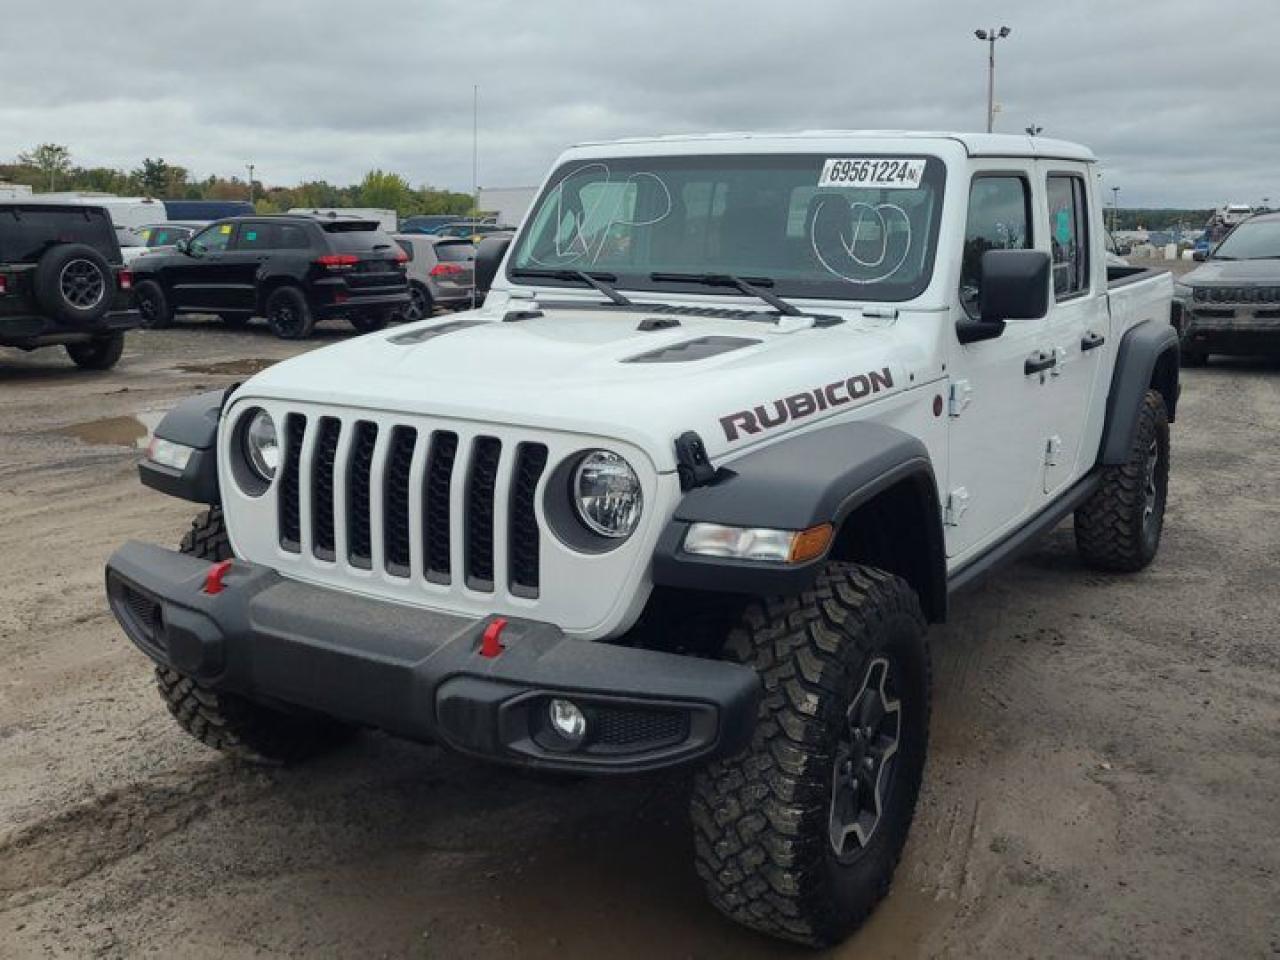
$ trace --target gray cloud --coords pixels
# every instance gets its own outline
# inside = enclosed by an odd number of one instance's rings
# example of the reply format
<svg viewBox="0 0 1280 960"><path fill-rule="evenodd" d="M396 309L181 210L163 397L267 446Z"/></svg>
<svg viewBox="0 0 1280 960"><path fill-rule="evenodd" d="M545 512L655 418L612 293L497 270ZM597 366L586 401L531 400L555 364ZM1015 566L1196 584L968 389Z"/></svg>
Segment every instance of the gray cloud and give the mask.
<svg viewBox="0 0 1280 960"><path fill-rule="evenodd" d="M1100 155L1107 184L1121 185L1123 205L1210 205L1280 196L1280 85L1273 80L1273 47L1280 23L1276 0L1167 0L1157 5L1084 0L1072 4L825 0L784 3L546 0L529 3L493 0L382 0L377 4L304 0L191 0L184 4L62 0L9 5L0 39L0 155L48 140L69 144L77 163L135 167L144 155L161 156L201 174L239 175L249 160L268 184L320 178L349 183L374 166L400 171L414 181L467 190L470 186L472 85L481 86L481 184L535 183L563 146L586 139L707 130L842 128L980 129L985 111L985 46L971 36L977 26L1009 24L1013 35L998 44L998 129L1014 132L1035 121L1050 135L1086 142Z"/></svg>

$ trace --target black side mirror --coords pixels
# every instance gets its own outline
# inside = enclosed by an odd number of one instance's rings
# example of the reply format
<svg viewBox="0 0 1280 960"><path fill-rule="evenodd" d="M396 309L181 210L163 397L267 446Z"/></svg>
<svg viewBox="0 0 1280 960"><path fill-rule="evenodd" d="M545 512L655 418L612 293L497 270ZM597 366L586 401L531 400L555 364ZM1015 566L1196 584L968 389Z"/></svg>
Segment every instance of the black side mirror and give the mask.
<svg viewBox="0 0 1280 960"><path fill-rule="evenodd" d="M966 318L957 323L957 335L961 343L969 343L999 337L1005 329L1006 321L1016 319L1040 319L1048 313L1051 260L1048 253L1035 250L988 250L982 256L982 279L980 291L980 318L976 320Z"/></svg>
<svg viewBox="0 0 1280 960"><path fill-rule="evenodd" d="M175 245L175 250L180 253L185 254L190 254L190 240L185 238L177 241Z"/></svg>
<svg viewBox="0 0 1280 960"><path fill-rule="evenodd" d="M477 293L484 294L488 292L512 241L510 236L486 237L477 245L474 270L475 282Z"/></svg>

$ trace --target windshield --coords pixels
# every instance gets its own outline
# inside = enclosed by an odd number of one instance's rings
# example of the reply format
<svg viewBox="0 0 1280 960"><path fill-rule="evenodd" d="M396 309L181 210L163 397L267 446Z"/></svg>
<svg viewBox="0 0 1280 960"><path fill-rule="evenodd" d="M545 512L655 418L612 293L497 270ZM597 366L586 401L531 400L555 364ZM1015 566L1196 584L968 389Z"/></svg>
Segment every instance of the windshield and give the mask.
<svg viewBox="0 0 1280 960"><path fill-rule="evenodd" d="M1280 219L1268 219L1243 223L1230 233L1213 252L1212 259L1280 259Z"/></svg>
<svg viewBox="0 0 1280 960"><path fill-rule="evenodd" d="M893 301L915 298L928 286L934 260L945 173L941 159L921 156L857 156L849 154L672 157L574 162L556 171L532 212L510 264L518 283L520 270L576 270L612 275L621 289L707 291L704 285L653 278L653 274L732 275L767 284L774 294L805 297ZM580 286L569 280L539 277L538 284Z"/></svg>

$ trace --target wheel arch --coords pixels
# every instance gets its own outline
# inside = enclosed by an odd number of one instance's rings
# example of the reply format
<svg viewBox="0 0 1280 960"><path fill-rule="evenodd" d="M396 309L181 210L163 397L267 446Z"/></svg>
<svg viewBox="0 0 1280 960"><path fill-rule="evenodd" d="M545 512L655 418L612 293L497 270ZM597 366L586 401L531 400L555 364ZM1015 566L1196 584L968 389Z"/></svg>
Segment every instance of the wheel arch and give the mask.
<svg viewBox="0 0 1280 960"><path fill-rule="evenodd" d="M1179 378L1180 364L1178 335L1172 324L1147 320L1131 328L1122 338L1118 350L1106 407L1106 419L1098 459L1102 465L1124 464L1128 458L1144 395L1150 388L1159 391L1163 399L1170 423L1175 420L1180 389Z"/></svg>
<svg viewBox="0 0 1280 960"><path fill-rule="evenodd" d="M945 620L947 603L945 551L936 481L927 449L919 439L893 427L868 421L821 428L785 439L738 459L717 473L717 482L688 491L660 538L654 555L653 582L658 586L759 596L791 595L810 587L830 559L874 565L902 577L916 590L931 623ZM694 522L798 531L829 522L837 529L826 554L805 564L785 564L691 555L682 551L685 536Z"/></svg>

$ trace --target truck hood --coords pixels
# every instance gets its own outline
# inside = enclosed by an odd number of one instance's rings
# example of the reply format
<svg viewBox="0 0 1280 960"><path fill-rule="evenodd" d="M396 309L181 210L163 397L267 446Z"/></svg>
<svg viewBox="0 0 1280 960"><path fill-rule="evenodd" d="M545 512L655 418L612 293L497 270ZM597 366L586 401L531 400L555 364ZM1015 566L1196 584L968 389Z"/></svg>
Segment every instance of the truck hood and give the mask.
<svg viewBox="0 0 1280 960"><path fill-rule="evenodd" d="M1280 260L1209 261L1180 278L1179 282L1190 286L1230 284L1245 285L1273 285L1280 284Z"/></svg>
<svg viewBox="0 0 1280 960"><path fill-rule="evenodd" d="M906 316L891 321L865 319L856 311L832 327L790 326L732 318L700 317L648 317L644 312L587 308L543 309L543 316L511 322L481 309L360 337L277 364L242 385L237 395L468 420L615 438L640 446L663 473L675 468L673 440L688 430L698 432L713 459L902 390L924 362L899 335Z"/></svg>

